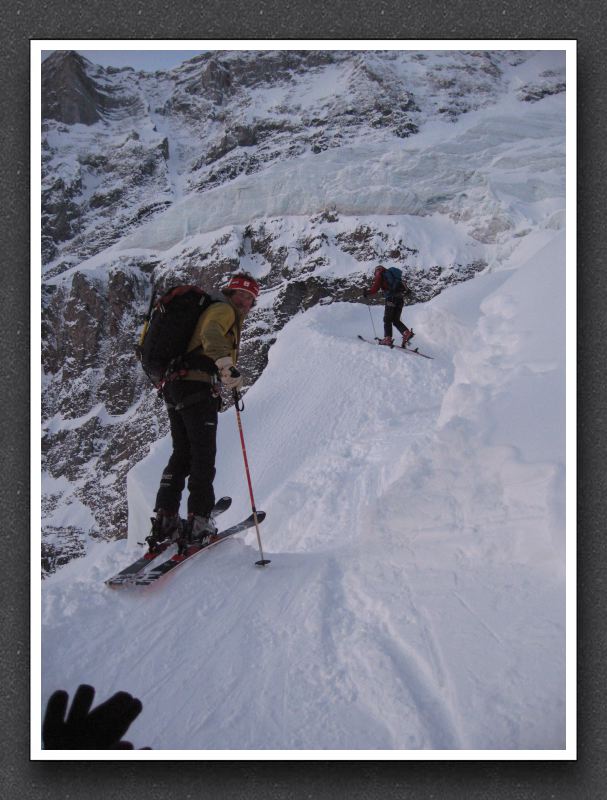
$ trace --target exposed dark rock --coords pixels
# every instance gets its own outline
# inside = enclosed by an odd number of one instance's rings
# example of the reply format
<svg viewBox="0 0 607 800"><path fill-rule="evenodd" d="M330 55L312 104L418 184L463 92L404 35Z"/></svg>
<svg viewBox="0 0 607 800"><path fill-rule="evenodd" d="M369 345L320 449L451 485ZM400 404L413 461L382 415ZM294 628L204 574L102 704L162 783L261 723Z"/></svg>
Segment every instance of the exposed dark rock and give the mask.
<svg viewBox="0 0 607 800"><path fill-rule="evenodd" d="M102 106L102 97L95 84L88 74L85 59L73 52L54 52L42 64L42 119L54 119L67 124L81 123L90 126L101 119L99 110Z"/></svg>
<svg viewBox="0 0 607 800"><path fill-rule="evenodd" d="M43 258L45 262L51 260L57 252L57 245L74 237L78 231L81 217L81 207L77 200L82 188L79 177L71 183L67 183L61 178L57 178L51 187L42 191L42 206L41 231Z"/></svg>
<svg viewBox="0 0 607 800"><path fill-rule="evenodd" d="M59 568L65 565L75 558L83 557L86 553L86 537L84 533L73 526L67 526L62 528L50 525L46 529L46 534L42 541L41 554L42 579L53 573Z"/></svg>
<svg viewBox="0 0 607 800"><path fill-rule="evenodd" d="M230 93L232 82L232 78L229 68L212 55L204 66L196 75L196 77L184 83L183 87L186 92L193 95L201 93L217 104L221 105L226 94Z"/></svg>
<svg viewBox="0 0 607 800"><path fill-rule="evenodd" d="M537 102L545 97L562 93L566 91L566 85L564 81L556 81L547 85L535 86L529 85L522 87L518 92L518 96L521 101L528 102Z"/></svg>
<svg viewBox="0 0 607 800"><path fill-rule="evenodd" d="M111 90L105 91L94 77L95 73L99 74L99 69L86 59L72 51L55 51L42 64L41 90L42 94L42 120L53 119L68 125L79 123L90 126L102 119L104 113L133 104L134 98L115 94Z"/></svg>

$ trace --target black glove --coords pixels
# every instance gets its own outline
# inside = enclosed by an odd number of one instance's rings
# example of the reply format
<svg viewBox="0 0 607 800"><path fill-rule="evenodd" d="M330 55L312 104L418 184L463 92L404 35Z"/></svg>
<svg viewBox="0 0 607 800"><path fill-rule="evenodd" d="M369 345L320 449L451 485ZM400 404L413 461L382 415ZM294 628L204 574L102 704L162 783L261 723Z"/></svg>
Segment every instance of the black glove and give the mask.
<svg viewBox="0 0 607 800"><path fill-rule="evenodd" d="M127 692L118 692L90 712L96 690L90 685L80 685L76 691L66 720L65 717L68 701L68 693L60 690L53 693L48 702L42 728L43 747L50 750L87 749L134 749L132 743L120 740L142 709L142 703Z"/></svg>
<svg viewBox="0 0 607 800"><path fill-rule="evenodd" d="M365 288L363 290L363 297L365 297L365 299L368 295L368 290L369 289Z"/></svg>

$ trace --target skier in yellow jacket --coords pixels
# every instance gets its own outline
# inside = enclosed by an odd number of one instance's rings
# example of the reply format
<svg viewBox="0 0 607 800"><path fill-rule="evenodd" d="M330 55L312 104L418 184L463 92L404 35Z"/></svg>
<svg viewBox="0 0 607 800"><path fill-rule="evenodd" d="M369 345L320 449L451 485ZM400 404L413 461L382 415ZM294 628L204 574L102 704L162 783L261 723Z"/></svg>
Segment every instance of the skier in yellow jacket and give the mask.
<svg viewBox="0 0 607 800"><path fill-rule="evenodd" d="M210 516L215 500L213 485L215 473L217 418L221 403L216 387L217 380L229 390L238 389L242 383L242 378L236 369L242 325L246 315L254 305L259 292L259 286L252 277L243 272L233 276L219 294L213 295L214 302L202 313L189 344L186 361L193 365L186 374L164 384L163 393L168 412L172 441L172 454L162 475L155 505L156 517L153 521L150 543L184 537L204 543L217 531ZM188 511L187 530L183 532L179 511L182 493L188 476Z"/></svg>

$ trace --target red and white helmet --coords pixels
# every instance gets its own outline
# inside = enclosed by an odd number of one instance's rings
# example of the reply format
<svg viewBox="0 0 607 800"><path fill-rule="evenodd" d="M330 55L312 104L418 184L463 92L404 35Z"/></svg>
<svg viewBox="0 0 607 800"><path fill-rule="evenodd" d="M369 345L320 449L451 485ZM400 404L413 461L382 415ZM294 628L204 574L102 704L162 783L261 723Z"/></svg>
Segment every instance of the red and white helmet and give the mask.
<svg viewBox="0 0 607 800"><path fill-rule="evenodd" d="M226 292L236 290L247 292L252 295L255 300L257 299L260 289L258 283L250 276L236 275L231 277L226 287L222 291Z"/></svg>

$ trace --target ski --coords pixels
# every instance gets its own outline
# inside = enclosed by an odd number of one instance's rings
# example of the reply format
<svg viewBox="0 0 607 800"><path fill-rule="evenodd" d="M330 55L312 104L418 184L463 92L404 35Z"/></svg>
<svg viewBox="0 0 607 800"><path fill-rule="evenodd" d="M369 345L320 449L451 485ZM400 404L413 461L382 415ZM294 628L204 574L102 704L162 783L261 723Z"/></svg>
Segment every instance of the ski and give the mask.
<svg viewBox="0 0 607 800"><path fill-rule="evenodd" d="M158 545L154 552L147 551L139 558L115 575L105 581L106 584L112 587L122 585L126 583L132 583L136 577L146 569L155 559L169 548L174 542L167 540ZM211 512L211 517L214 519L230 507L232 500L230 497L221 497L215 504Z"/></svg>
<svg viewBox="0 0 607 800"><path fill-rule="evenodd" d="M404 347L400 346L391 345L390 349L402 350L407 353L417 355L433 361L434 357L421 352L420 352L418 348L412 348L409 346ZM379 344L380 341L378 337L375 337L375 341L370 341L372 340L366 338L361 335L357 335L359 339L366 342L370 344ZM382 346L388 346L386 345L379 345Z"/></svg>
<svg viewBox="0 0 607 800"><path fill-rule="evenodd" d="M177 553L167 560L131 581L129 585L142 586L148 586L188 561L197 555L216 545L227 538L255 526L255 517L252 513L247 519L215 535L211 541L205 545L190 544L182 554ZM263 510L256 512L258 524L264 520L266 515Z"/></svg>

